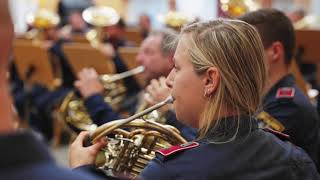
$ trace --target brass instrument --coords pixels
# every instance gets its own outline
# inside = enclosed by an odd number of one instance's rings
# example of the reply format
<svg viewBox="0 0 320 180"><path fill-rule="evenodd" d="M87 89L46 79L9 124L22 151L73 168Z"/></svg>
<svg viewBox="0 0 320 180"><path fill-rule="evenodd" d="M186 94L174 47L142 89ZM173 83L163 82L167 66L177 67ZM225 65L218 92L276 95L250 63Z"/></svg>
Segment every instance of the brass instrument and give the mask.
<svg viewBox="0 0 320 180"><path fill-rule="evenodd" d="M83 100L80 97L76 96L75 92L70 92L64 99L58 110L60 119L64 121L69 125L77 130L92 130L97 127L92 121L88 113L85 108ZM122 102L123 102L125 97L126 89L123 84L119 83L119 81L130 76L135 75L144 71L144 68L141 66L133 69L125 72L113 75L101 75L100 80L103 85L105 89L104 95L105 99L104 100L112 106L114 110L117 110Z"/></svg>
<svg viewBox="0 0 320 180"><path fill-rule="evenodd" d="M186 143L186 141L180 134L179 130L172 126L168 125L164 125L144 118L138 119L155 110L169 103L173 103L173 98L170 96L165 100L151 107L128 118L114 121L105 124L99 127L91 133L91 140L93 143L97 141L101 138L107 138L108 142L107 146L102 149L96 160L96 166L110 176L117 176L118 173L126 176L133 177L137 176L144 168L148 163L151 160L155 157L155 151L160 149L169 147L178 144Z"/></svg>
<svg viewBox="0 0 320 180"><path fill-rule="evenodd" d="M252 11L256 10L260 7L258 2L256 1L258 0L220 0L220 5L221 10L227 14L230 18L236 18L250 11Z"/></svg>
<svg viewBox="0 0 320 180"><path fill-rule="evenodd" d="M97 48L100 46L103 36L102 28L108 26L114 25L119 21L120 17L119 15L113 8L105 6L95 6L87 8L83 11L82 15L84 20L88 23L95 27L92 29L86 34L87 41L88 40L93 47Z"/></svg>
<svg viewBox="0 0 320 180"><path fill-rule="evenodd" d="M60 22L60 18L58 14L52 10L45 8L41 8L36 11L26 15L26 21L32 28L31 30L25 33L22 37L15 39L15 43L20 50L25 51L24 49L28 48L29 52L31 48L31 50L39 48L44 51L49 50L45 42L46 41L45 32L47 30L56 27ZM42 81L37 81L37 83L44 85L50 90L54 89L58 87L62 84L62 74L61 65L59 60L57 60L57 57L48 52L48 55L45 55L45 60L49 59L48 60L52 69L53 77L55 78L51 82L45 83ZM24 57L20 58L26 61L22 64L27 64L27 59L32 59L41 61L43 56L40 51L40 55L31 57L28 56L24 59ZM33 64L28 65L29 70L30 68L30 72L34 72L38 71L41 67ZM31 85L35 82L32 80L26 83Z"/></svg>
<svg viewBox="0 0 320 180"><path fill-rule="evenodd" d="M43 31L46 29L52 28L57 26L60 22L60 18L58 14L54 12L47 9L41 8L43 9L40 9L34 13L31 13L27 14L26 19L27 23L34 28L26 33L25 37L28 39L37 40L35 41L42 40L43 40Z"/></svg>
<svg viewBox="0 0 320 180"><path fill-rule="evenodd" d="M158 20L167 26L167 27L180 31L180 28L184 25L192 22L195 21L195 17L182 12L176 11L169 11L169 12L163 15L160 15L158 18Z"/></svg>

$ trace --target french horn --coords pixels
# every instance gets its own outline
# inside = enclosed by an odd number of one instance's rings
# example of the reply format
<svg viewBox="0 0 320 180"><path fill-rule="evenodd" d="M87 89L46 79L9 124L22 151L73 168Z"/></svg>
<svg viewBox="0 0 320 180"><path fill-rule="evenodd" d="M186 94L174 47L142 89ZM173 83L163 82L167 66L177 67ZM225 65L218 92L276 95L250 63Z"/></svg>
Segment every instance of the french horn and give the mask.
<svg viewBox="0 0 320 180"><path fill-rule="evenodd" d="M72 129L76 131L87 130L94 130L97 126L93 122L84 105L83 99L77 95L74 91L66 95L59 108L58 109L58 114L59 118L67 124L72 127ZM111 75L106 74L104 75L100 75L100 81L103 85L105 90L104 91L104 97L105 102L109 103L113 109L113 110L118 111L120 104L124 101L126 93L126 89L124 85L120 81L125 78L144 72L144 68L141 66L138 67L133 69L122 73Z"/></svg>
<svg viewBox="0 0 320 180"><path fill-rule="evenodd" d="M119 15L113 8L105 6L94 6L88 8L83 11L82 16L85 22L86 22L94 27L94 28L87 32L86 35L87 40L90 42L91 46L95 48L99 48L100 45L103 37L103 33L102 28L105 27L115 25L120 20L120 16Z"/></svg>
<svg viewBox="0 0 320 180"><path fill-rule="evenodd" d="M185 143L187 142L180 134L179 130L172 126L161 124L142 117L167 104L172 103L174 99L170 96L165 100L134 115L125 119L117 120L102 125L91 132L90 139L93 144L101 138L106 138L108 142L107 146L103 148L101 152L98 154L95 165L109 176L116 176L120 174L129 177L136 177L155 156L155 152L160 149L169 147L173 145Z"/></svg>

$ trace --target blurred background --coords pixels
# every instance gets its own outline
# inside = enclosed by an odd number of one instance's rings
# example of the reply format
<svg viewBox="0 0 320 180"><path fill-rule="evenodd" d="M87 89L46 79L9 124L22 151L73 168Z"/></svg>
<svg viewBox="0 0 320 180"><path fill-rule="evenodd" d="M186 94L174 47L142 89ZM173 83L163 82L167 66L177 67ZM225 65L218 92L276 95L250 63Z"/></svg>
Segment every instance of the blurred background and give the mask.
<svg viewBox="0 0 320 180"><path fill-rule="evenodd" d="M316 106L320 80L319 66L320 54L316 48L320 41L320 0L314 0L9 0L16 36L12 52L10 70L8 74L11 84L11 91L13 96L17 122L17 126L33 129L53 150L58 160L62 165L67 165L67 148L69 143L74 136L70 130L65 124L66 114L70 116L69 109L64 109L63 102L69 103L72 113L80 114L83 110L66 100L67 95L74 89L73 84L76 78L76 74L83 68L88 66L95 67L99 74L109 73L120 73L138 66L135 61L141 42L151 31L165 27L178 31L184 25L191 22L214 19L221 17L226 18L235 18L248 12L262 8L276 8L284 12L292 21L296 29L297 41L294 72L300 86ZM144 82L137 76L138 86L143 87ZM114 59L119 56L121 61Z"/></svg>

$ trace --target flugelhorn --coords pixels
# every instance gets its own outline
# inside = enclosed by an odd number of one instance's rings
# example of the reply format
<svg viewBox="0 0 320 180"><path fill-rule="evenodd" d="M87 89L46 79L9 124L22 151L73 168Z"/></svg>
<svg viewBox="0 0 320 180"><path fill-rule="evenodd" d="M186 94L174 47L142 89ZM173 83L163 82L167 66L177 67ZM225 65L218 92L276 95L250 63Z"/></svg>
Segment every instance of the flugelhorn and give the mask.
<svg viewBox="0 0 320 180"><path fill-rule="evenodd" d="M58 110L58 114L61 120L65 122L72 127L72 129L77 131L86 130L94 130L97 126L93 122L85 108L84 104L83 99L77 96L75 92L70 92L64 99L60 106ZM122 73L111 75L108 74L104 75L100 75L99 78L105 89L104 96L104 100L111 105L114 110L117 110L122 102L125 100L126 89L123 84L118 81L123 79L143 72L145 67L139 66L133 69Z"/></svg>
<svg viewBox="0 0 320 180"><path fill-rule="evenodd" d="M133 177L137 176L144 168L148 163L151 160L155 157L155 151L178 144L186 143L186 141L180 134L179 130L172 126L168 125L164 125L141 117L167 104L172 103L174 99L170 96L165 100L145 110L125 119L112 121L101 126L91 132L90 138L93 144L101 138L107 138L108 143L106 147L104 147L97 157L96 162L97 167L110 176L117 176L118 173L126 176Z"/></svg>

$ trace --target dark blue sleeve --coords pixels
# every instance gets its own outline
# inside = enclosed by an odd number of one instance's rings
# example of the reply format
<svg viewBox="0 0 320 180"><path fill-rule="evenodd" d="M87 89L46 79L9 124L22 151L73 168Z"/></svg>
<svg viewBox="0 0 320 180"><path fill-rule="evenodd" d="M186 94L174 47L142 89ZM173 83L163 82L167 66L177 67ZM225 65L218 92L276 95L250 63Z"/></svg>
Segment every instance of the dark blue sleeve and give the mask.
<svg viewBox="0 0 320 180"><path fill-rule="evenodd" d="M100 94L95 94L86 99L84 103L90 115L94 122L95 123L99 126L105 123L109 122L113 120L121 119L122 118L121 115L113 111L110 105L104 101L104 99L102 95Z"/></svg>
<svg viewBox="0 0 320 180"><path fill-rule="evenodd" d="M168 171L160 160L156 158L152 159L154 160L151 160L141 173L139 178L143 180L168 180L173 179Z"/></svg>
<svg viewBox="0 0 320 180"><path fill-rule="evenodd" d="M287 102L274 103L265 110L272 116L281 122L285 127L284 133L290 135L290 141L294 144L303 148L309 155L313 159L316 164L318 164L319 159L318 155L320 138L319 140L319 118L315 108L311 104L305 105L299 105L291 101L285 101Z"/></svg>
<svg viewBox="0 0 320 180"><path fill-rule="evenodd" d="M125 85L127 89L127 93L130 95L135 94L141 90L141 89L138 83L134 77L135 76L131 76L124 79L123 78L124 85ZM117 72L117 73L121 73L129 70L118 53L117 52L114 58L113 57L114 62Z"/></svg>
<svg viewBox="0 0 320 180"><path fill-rule="evenodd" d="M76 172L89 174L95 176L96 178L108 180L110 178L107 178L107 177L101 170L97 169L94 165L90 164L89 165L85 165L72 169L72 171Z"/></svg>
<svg viewBox="0 0 320 180"><path fill-rule="evenodd" d="M197 130L193 128L187 126L178 121L174 112L172 111L168 111L165 116L166 120L166 123L175 127L181 132L181 134L187 141L191 141L195 139L196 138Z"/></svg>
<svg viewBox="0 0 320 180"><path fill-rule="evenodd" d="M72 70L68 60L64 53L62 49L62 45L65 43L67 43L67 41L60 39L50 48L50 52L55 56L56 56L59 64L62 75L63 82L63 86L68 87L73 87L73 84L76 78Z"/></svg>

